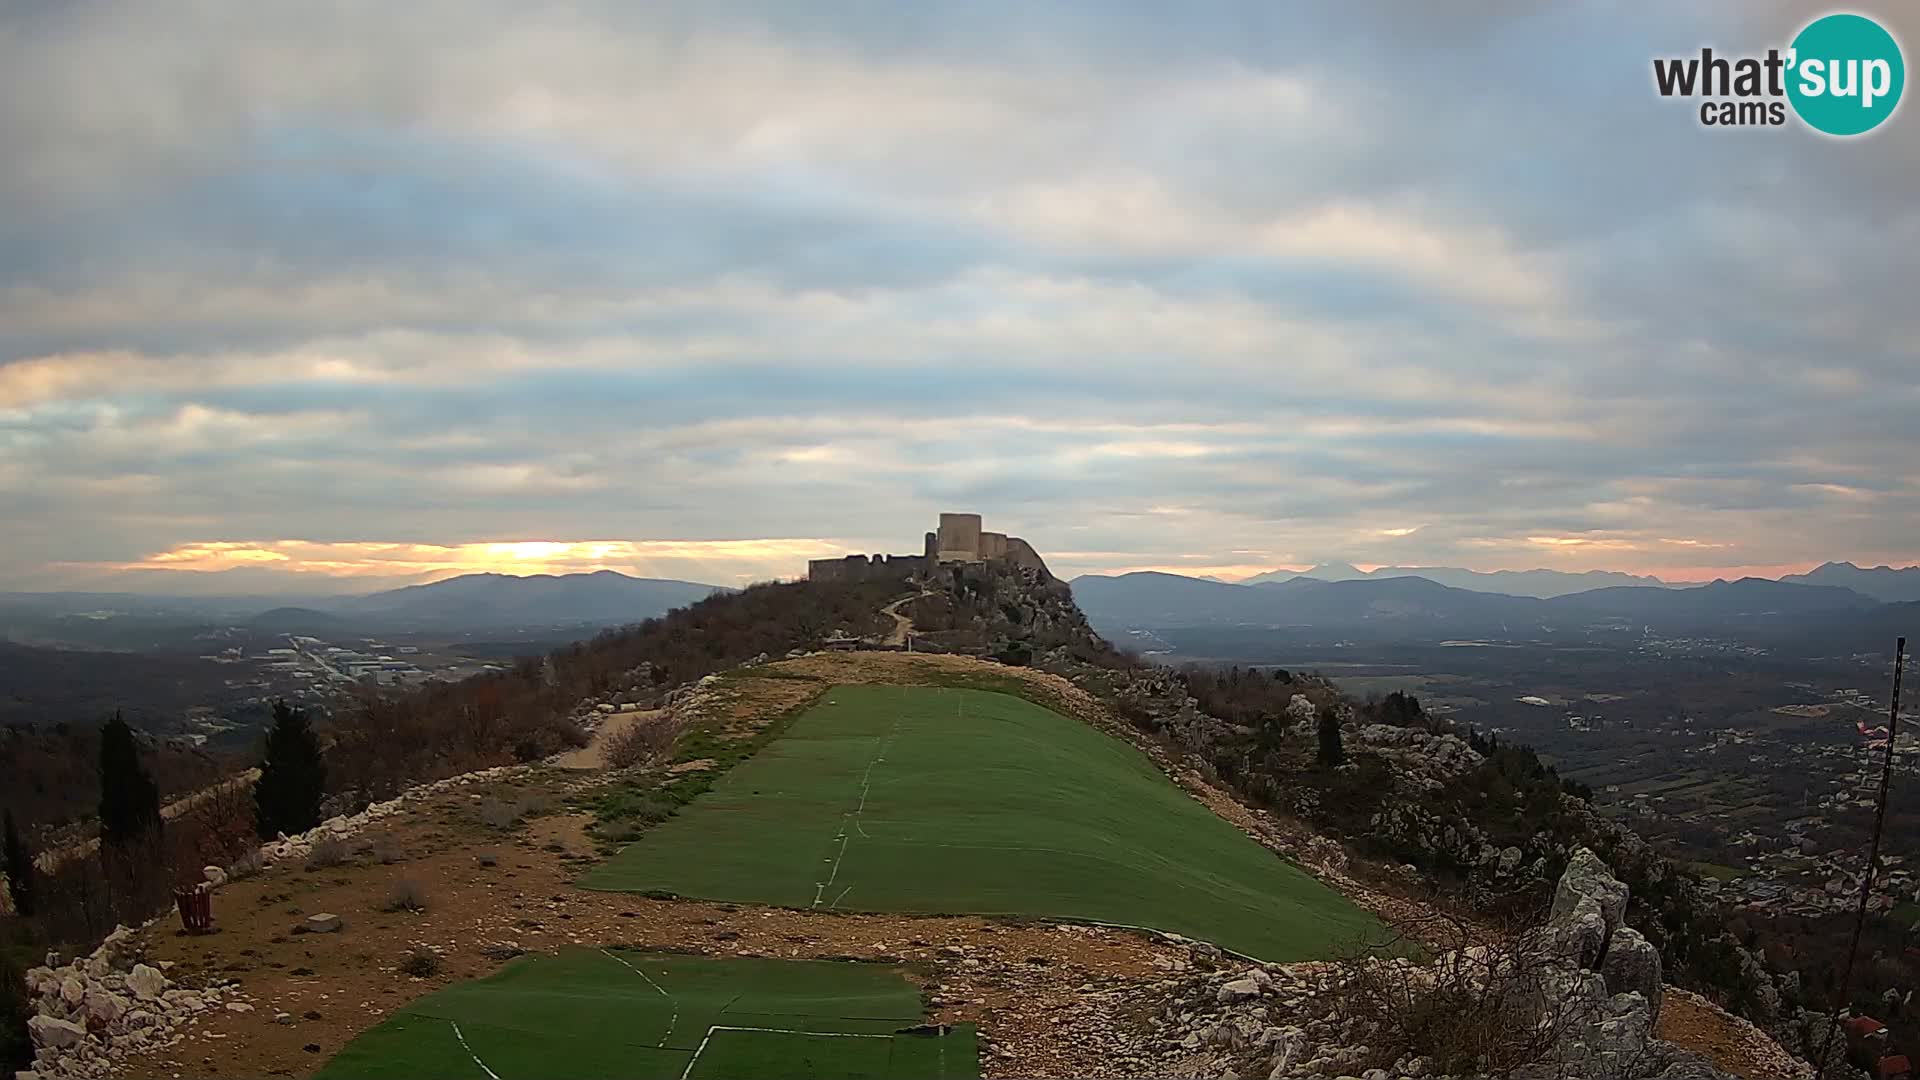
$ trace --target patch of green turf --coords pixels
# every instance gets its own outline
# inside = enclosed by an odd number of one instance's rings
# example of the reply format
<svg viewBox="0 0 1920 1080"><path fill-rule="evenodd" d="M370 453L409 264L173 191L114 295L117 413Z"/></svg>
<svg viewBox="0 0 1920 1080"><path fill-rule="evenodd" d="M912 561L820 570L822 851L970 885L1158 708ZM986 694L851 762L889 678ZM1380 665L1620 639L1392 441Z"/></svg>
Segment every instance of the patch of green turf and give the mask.
<svg viewBox="0 0 1920 1080"><path fill-rule="evenodd" d="M618 950L569 949L557 955L520 957L488 979L459 983L413 1003L350 1043L318 1074L319 1080L439 1077L562 1078L581 1080L677 1080L684 1075L705 1080L728 1077L905 1080L909 1077L977 1080L976 1036L967 1025L932 1034L919 1027L923 1011L919 994L897 968L859 963L706 957Z"/></svg>
<svg viewBox="0 0 1920 1080"><path fill-rule="evenodd" d="M836 686L760 753L731 770L708 792L585 876L584 887L617 891L663 890L687 897L839 910L1018 915L1091 920L1177 931L1270 961L1328 956L1360 940L1385 940L1378 921L1303 872L1271 854L1171 783L1140 752L1118 740L1018 697L969 689L878 686Z"/></svg>

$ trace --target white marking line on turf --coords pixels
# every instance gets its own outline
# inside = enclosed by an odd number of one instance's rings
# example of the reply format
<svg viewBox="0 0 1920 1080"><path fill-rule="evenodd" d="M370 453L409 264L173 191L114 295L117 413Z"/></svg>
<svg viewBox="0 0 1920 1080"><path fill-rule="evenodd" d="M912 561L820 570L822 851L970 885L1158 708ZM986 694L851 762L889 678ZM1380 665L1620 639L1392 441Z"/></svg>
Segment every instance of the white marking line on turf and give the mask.
<svg viewBox="0 0 1920 1080"><path fill-rule="evenodd" d="M678 1015L677 1000L642 970L603 948L600 952L626 967L638 975L673 1005L673 1011L671 1015L669 1025L657 1046L664 1047L677 1024Z"/></svg>
<svg viewBox="0 0 1920 1080"><path fill-rule="evenodd" d="M834 860L829 878L822 882L816 882L816 894L811 906L816 909L824 898L824 891L834 884L850 840L846 827L849 819L864 838L870 838L859 822L870 792L871 777L874 767L885 760L886 751L896 735L903 716L898 716L887 734L883 737L874 757L865 770L860 798L855 810L843 816L839 831L834 838L840 841L840 848ZM839 897L844 898L844 890Z"/></svg>
<svg viewBox="0 0 1920 1080"><path fill-rule="evenodd" d="M716 1032L731 1031L788 1034L815 1037L848 1038L857 1039L882 1039L891 1040L894 1036L890 1034L815 1032L757 1027L718 1025L709 1028L681 1075L680 1080L685 1080L691 1073L695 1064Z"/></svg>
<svg viewBox="0 0 1920 1080"><path fill-rule="evenodd" d="M489 1077L493 1080L501 1080L501 1078L477 1056L465 1039L457 1023L449 1020L450 1025L457 1039L477 1066Z"/></svg>

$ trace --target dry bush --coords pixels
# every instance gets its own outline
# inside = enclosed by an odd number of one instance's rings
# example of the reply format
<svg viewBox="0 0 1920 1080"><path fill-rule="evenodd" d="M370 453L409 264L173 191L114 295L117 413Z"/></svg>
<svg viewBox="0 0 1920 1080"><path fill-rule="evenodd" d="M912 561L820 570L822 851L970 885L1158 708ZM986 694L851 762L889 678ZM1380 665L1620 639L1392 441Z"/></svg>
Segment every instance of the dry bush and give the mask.
<svg viewBox="0 0 1920 1080"><path fill-rule="evenodd" d="M1556 1047L1587 1018L1552 989L1555 960L1543 944L1538 915L1488 934L1443 914L1414 932L1420 940L1445 942L1453 947L1427 963L1387 957L1373 950L1338 960L1333 999L1338 1017L1373 1050L1375 1064L1386 1069L1405 1056L1427 1057L1435 1073L1506 1077L1519 1070L1552 1062Z"/></svg>
<svg viewBox="0 0 1920 1080"><path fill-rule="evenodd" d="M400 912L417 913L423 912L428 906L427 892L417 880L409 878L399 878L394 881L390 887L387 898L381 910L396 913Z"/></svg>
<svg viewBox="0 0 1920 1080"><path fill-rule="evenodd" d="M488 797L479 806L476 812L480 821L489 827L499 829L510 828L518 819L521 814L517 805L495 797Z"/></svg>
<svg viewBox="0 0 1920 1080"><path fill-rule="evenodd" d="M231 862L227 869L228 880L238 881L255 876L264 870L266 864L265 859L257 847L251 847Z"/></svg>
<svg viewBox="0 0 1920 1080"><path fill-rule="evenodd" d="M235 780L207 789L195 797L192 805L166 824L165 829L176 878L183 883L199 880L204 866L225 866L247 852L258 850L252 783Z"/></svg>
<svg viewBox="0 0 1920 1080"><path fill-rule="evenodd" d="M551 806L551 800L545 795L535 793L520 795L511 799L489 794L478 806L476 813L481 822L491 828L500 829L510 828L526 818L538 816L547 812Z"/></svg>
<svg viewBox="0 0 1920 1080"><path fill-rule="evenodd" d="M669 755L682 726L678 720L663 716L634 722L607 740L604 749L605 758L610 767L622 769L651 763Z"/></svg>
<svg viewBox="0 0 1920 1080"><path fill-rule="evenodd" d="M384 833L375 837L371 844L371 853L382 865L391 865L406 860L406 854L397 837L390 833Z"/></svg>
<svg viewBox="0 0 1920 1080"><path fill-rule="evenodd" d="M398 970L407 975L422 978L430 977L439 971L441 964L440 956L430 949L416 946L399 962Z"/></svg>
<svg viewBox="0 0 1920 1080"><path fill-rule="evenodd" d="M354 853L352 847L344 840L331 836L327 836L314 843L304 866L309 872L341 866L350 861Z"/></svg>

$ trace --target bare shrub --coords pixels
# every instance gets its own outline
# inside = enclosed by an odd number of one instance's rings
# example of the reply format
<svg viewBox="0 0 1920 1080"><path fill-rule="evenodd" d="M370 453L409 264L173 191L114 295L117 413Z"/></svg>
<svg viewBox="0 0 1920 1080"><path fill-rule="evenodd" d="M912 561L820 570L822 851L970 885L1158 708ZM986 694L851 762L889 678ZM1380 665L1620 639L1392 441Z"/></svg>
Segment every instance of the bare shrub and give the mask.
<svg viewBox="0 0 1920 1080"><path fill-rule="evenodd" d="M419 978L428 978L439 972L441 964L440 956L430 949L416 946L400 961L398 968L402 973Z"/></svg>
<svg viewBox="0 0 1920 1080"><path fill-rule="evenodd" d="M543 794L531 793L508 799L494 795L487 796L479 805L476 812L481 822L491 828L502 829L510 828L526 818L538 816L549 811L552 804L551 799Z"/></svg>
<svg viewBox="0 0 1920 1080"><path fill-rule="evenodd" d="M204 865L225 866L246 852L258 850L255 810L251 784L240 781L232 781L205 789L193 796L190 806L166 824L166 832L171 858L182 881L197 880Z"/></svg>
<svg viewBox="0 0 1920 1080"><path fill-rule="evenodd" d="M478 806L477 815L481 822L491 828L504 829L512 826L518 819L520 815L518 806L495 797L488 797Z"/></svg>
<svg viewBox="0 0 1920 1080"><path fill-rule="evenodd" d="M1428 1058L1435 1073L1507 1077L1515 1071L1552 1062L1556 1049L1570 1033L1590 1020L1555 989L1554 969L1557 962L1545 944L1539 918L1487 934L1445 915L1437 915L1420 939L1446 942L1454 947L1425 964L1371 950L1338 960L1332 997L1338 1017L1373 1050L1374 1064L1389 1069L1400 1058L1415 1056Z"/></svg>
<svg viewBox="0 0 1920 1080"><path fill-rule="evenodd" d="M264 857L256 846L243 852L230 863L227 869L228 880L238 881L255 876L263 871L266 865Z"/></svg>
<svg viewBox="0 0 1920 1080"><path fill-rule="evenodd" d="M406 855L396 836L390 833L383 833L373 839L371 846L372 855L383 865L390 865L405 861Z"/></svg>
<svg viewBox="0 0 1920 1080"><path fill-rule="evenodd" d="M304 866L309 872L341 866L350 861L354 853L352 847L344 840L331 836L327 836L314 843Z"/></svg>
<svg viewBox="0 0 1920 1080"><path fill-rule="evenodd" d="M651 763L664 757L670 753L681 728L677 720L663 716L636 721L610 737L605 743L604 754L609 767L622 769Z"/></svg>
<svg viewBox="0 0 1920 1080"><path fill-rule="evenodd" d="M409 878L399 878L394 881L389 889L386 901L382 907L382 911L417 913L423 912L429 906L425 889L417 880Z"/></svg>

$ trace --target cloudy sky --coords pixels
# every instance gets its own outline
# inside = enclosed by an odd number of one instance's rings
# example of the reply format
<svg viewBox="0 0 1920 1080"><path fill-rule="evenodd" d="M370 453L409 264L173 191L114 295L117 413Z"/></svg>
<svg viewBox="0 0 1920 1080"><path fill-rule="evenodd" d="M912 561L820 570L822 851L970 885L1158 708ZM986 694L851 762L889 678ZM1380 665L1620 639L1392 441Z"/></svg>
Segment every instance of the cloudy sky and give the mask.
<svg viewBox="0 0 1920 1080"><path fill-rule="evenodd" d="M913 549L939 509L967 509L1032 542L1063 573L1151 567L1233 576L1319 561L1651 571L1684 578L1920 559L1920 119L1911 103L1871 137L1831 141L1798 126L1713 132L1652 90L1652 57L1782 45L1818 8L1775 5L1291 4L618 4L602 9L465 1L394 4L8 3L0 17L0 588L52 588L153 571L243 570L225 580L357 589L461 569L617 569L726 583L800 573L808 556ZM1891 4L1873 11L1914 49L1920 15Z"/></svg>

